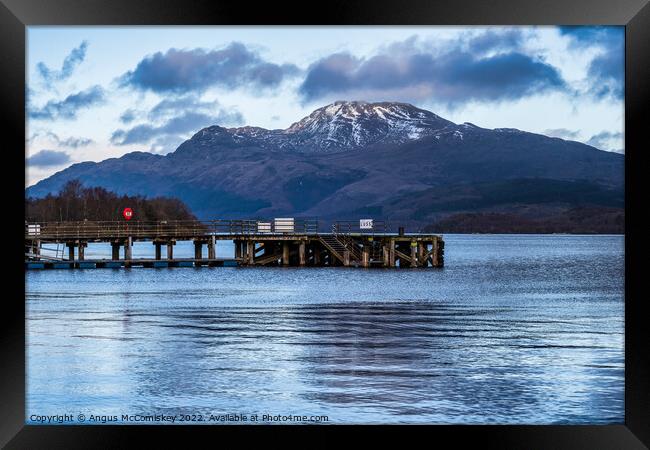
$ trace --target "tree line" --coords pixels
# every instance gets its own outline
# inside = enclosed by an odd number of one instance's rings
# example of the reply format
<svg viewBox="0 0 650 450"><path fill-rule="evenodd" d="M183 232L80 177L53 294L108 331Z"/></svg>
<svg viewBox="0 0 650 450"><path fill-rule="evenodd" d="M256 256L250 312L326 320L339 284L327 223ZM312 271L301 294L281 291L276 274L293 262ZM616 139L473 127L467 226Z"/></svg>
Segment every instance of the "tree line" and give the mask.
<svg viewBox="0 0 650 450"><path fill-rule="evenodd" d="M197 219L188 207L179 199L166 197L147 198L143 196L118 195L101 187L84 187L79 179L75 179L67 182L56 195L49 194L43 198L26 198L26 222L92 221L102 221L123 220L122 212L127 206L133 210L132 220L150 221L173 220L193 220Z"/></svg>
<svg viewBox="0 0 650 450"><path fill-rule="evenodd" d="M425 227L424 232L441 233L531 233L538 234L561 233L584 234L625 234L625 212L623 208L597 207L576 207L554 215L532 219L513 214L487 212L483 213L467 213L453 214Z"/></svg>

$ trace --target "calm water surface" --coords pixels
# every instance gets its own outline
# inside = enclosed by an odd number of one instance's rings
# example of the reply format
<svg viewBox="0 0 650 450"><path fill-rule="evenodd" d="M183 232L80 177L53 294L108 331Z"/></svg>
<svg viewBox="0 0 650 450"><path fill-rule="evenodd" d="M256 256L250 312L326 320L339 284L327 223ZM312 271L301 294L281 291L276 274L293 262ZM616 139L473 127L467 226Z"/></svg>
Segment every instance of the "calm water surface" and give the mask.
<svg viewBox="0 0 650 450"><path fill-rule="evenodd" d="M56 270L26 272L27 362L27 423L32 415L77 414L111 416L165 414L326 415L329 423L624 423L624 236L561 236L447 235L444 269L252 268L209 268ZM110 254L110 248L92 244L86 253L88 258ZM147 256L154 251L151 244L138 244L134 256ZM174 256L191 255L191 243L179 243ZM232 245L219 244L218 254L232 254Z"/></svg>

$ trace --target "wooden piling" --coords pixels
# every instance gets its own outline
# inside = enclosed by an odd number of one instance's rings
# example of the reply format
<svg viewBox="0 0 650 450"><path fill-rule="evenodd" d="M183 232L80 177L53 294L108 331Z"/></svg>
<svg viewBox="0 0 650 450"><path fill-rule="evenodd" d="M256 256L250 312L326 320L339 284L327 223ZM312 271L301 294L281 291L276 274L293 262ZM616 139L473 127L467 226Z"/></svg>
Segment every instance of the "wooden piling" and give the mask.
<svg viewBox="0 0 650 450"><path fill-rule="evenodd" d="M300 266L304 266L305 264L305 243L304 241L300 241L299 246L299 264Z"/></svg>
<svg viewBox="0 0 650 450"><path fill-rule="evenodd" d="M285 267L289 265L289 243L287 242L283 242L282 255L282 263Z"/></svg>
<svg viewBox="0 0 650 450"><path fill-rule="evenodd" d="M161 250L162 244L163 243L155 241L157 242L154 242L155 250L155 259L157 260L161 260Z"/></svg>
<svg viewBox="0 0 650 450"><path fill-rule="evenodd" d="M124 247L124 257L125 261L124 263L124 267L131 267L131 263L130 261L132 258L132 249L133 241L131 236L129 236L126 241Z"/></svg>
<svg viewBox="0 0 650 450"><path fill-rule="evenodd" d="M120 259L119 255L120 249L120 242L111 242L112 254L112 260L118 260Z"/></svg>
<svg viewBox="0 0 650 450"><path fill-rule="evenodd" d="M390 239L389 246L389 267L394 268L396 264L395 257L395 239Z"/></svg>
<svg viewBox="0 0 650 450"><path fill-rule="evenodd" d="M175 244L175 241L168 241L167 244L167 259L169 260L173 260L173 248Z"/></svg>
<svg viewBox="0 0 650 450"><path fill-rule="evenodd" d="M70 261L74 261L75 257L75 243L73 242L69 242L66 244L68 248L68 260Z"/></svg>
<svg viewBox="0 0 650 450"><path fill-rule="evenodd" d="M362 249L362 259L361 263L362 267L367 268L369 267L369 245L366 243L364 243Z"/></svg>
<svg viewBox="0 0 650 450"><path fill-rule="evenodd" d="M129 236L126 241L125 244L125 250L124 254L125 256L124 260L131 260L132 258L132 243L133 245L132 237Z"/></svg>
<svg viewBox="0 0 650 450"><path fill-rule="evenodd" d="M194 257L197 261L202 259L202 247L203 243L199 240L195 240L194 243Z"/></svg>
<svg viewBox="0 0 650 450"><path fill-rule="evenodd" d="M411 251L410 255L411 259L411 267L416 267L418 266L417 259L417 242L412 240L411 245Z"/></svg>
<svg viewBox="0 0 650 450"><path fill-rule="evenodd" d="M439 250L438 246L438 242L437 238L434 238L432 242L432 266L437 268L439 264L438 259L438 250Z"/></svg>
<svg viewBox="0 0 650 450"><path fill-rule="evenodd" d="M214 235L211 235L208 244L208 258L211 259L216 259L216 239Z"/></svg>
<svg viewBox="0 0 650 450"><path fill-rule="evenodd" d="M247 260L248 264L252 265L254 264L255 250L255 241L251 240L247 240Z"/></svg>

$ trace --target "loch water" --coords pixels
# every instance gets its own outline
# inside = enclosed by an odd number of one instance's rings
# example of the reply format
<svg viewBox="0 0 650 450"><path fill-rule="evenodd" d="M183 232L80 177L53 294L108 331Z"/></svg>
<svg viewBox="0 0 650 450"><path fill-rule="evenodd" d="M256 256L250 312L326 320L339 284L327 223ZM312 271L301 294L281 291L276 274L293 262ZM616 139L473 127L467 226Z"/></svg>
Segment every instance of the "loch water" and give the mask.
<svg viewBox="0 0 650 450"><path fill-rule="evenodd" d="M314 421L347 424L386 423L477 424L607 424L624 422L624 236L524 235L445 235L445 268L439 269L280 268L239 267L26 270L26 423L43 423L43 417L70 414L76 423L132 423L170 423L166 416L205 424L238 423L257 414L259 423L301 423ZM92 243L86 252L87 259L110 254L110 248ZM133 257L151 256L153 245L138 242ZM190 242L176 245L175 257L193 254ZM233 243L219 242L217 254L232 257Z"/></svg>

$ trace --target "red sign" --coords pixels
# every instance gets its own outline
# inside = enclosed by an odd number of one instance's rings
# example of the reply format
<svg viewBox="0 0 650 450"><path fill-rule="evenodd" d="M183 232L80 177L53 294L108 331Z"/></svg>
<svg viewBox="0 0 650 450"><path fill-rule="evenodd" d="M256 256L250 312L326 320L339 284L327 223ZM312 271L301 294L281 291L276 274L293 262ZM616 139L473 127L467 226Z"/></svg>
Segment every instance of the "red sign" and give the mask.
<svg viewBox="0 0 650 450"><path fill-rule="evenodd" d="M132 209L127 207L123 211L123 215L124 217L127 221L131 219L133 215L133 213Z"/></svg>

